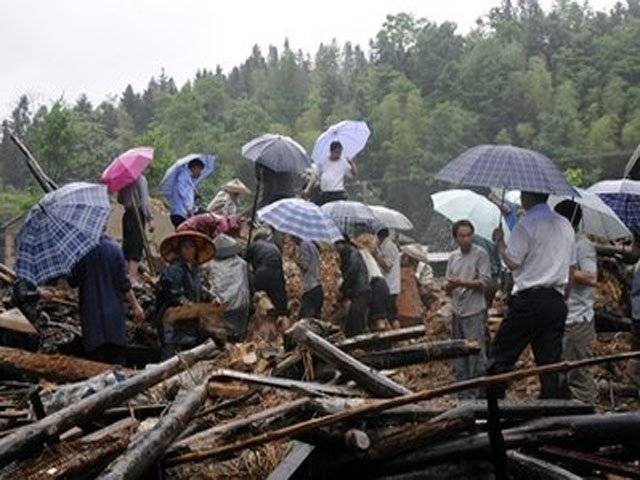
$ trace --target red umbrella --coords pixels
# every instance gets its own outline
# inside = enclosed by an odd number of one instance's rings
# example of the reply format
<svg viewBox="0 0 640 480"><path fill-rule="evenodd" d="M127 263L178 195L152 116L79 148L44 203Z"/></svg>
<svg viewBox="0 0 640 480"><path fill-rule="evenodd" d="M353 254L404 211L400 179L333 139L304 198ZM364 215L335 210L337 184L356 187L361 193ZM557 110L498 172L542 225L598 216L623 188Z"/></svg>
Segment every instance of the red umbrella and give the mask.
<svg viewBox="0 0 640 480"><path fill-rule="evenodd" d="M106 184L110 193L117 192L138 180L144 171L153 159L154 151L153 147L137 147L127 151L120 155L106 168L101 177L102 183Z"/></svg>

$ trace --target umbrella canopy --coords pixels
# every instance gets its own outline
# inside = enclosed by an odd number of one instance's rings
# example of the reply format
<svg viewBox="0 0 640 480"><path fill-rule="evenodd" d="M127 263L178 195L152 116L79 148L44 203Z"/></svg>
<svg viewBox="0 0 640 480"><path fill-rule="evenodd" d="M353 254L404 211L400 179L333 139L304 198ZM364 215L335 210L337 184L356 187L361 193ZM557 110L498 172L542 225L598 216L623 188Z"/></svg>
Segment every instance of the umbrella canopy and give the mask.
<svg viewBox="0 0 640 480"><path fill-rule="evenodd" d="M98 244L103 232L111 209L106 186L86 183L71 183L44 196L30 211L24 224L17 237L17 249L16 272L18 277L25 278L37 284L69 274L74 265L78 261Z"/></svg>
<svg viewBox="0 0 640 480"><path fill-rule="evenodd" d="M567 199L572 200L581 206L583 217L582 215L581 231L588 235L592 235L607 240L616 240L633 236L630 231L611 208L601 199L595 194L582 189L575 188L581 196L577 198L550 196L548 203L552 208L562 201Z"/></svg>
<svg viewBox="0 0 640 480"><path fill-rule="evenodd" d="M313 160L317 163L324 161L329 157L331 143L335 141L340 142L343 148L343 155L352 160L364 147L371 133L367 124L363 121L344 120L330 127L318 137L314 145L312 156Z"/></svg>
<svg viewBox="0 0 640 480"><path fill-rule="evenodd" d="M574 189L570 186L562 173L549 158L537 152L508 145L480 145L467 150L450 162L436 175L436 179L459 185L467 185L485 187L494 187L560 195L578 196Z"/></svg>
<svg viewBox="0 0 640 480"><path fill-rule="evenodd" d="M431 195L434 210L438 212L453 222L465 219L470 221L474 226L475 233L480 236L487 239L491 239L493 230L499 226L502 218L500 210L496 205L485 197L469 190L455 189L435 193ZM503 230L507 236L509 229L503 224Z"/></svg>
<svg viewBox="0 0 640 480"><path fill-rule="evenodd" d="M198 158L205 165L201 175L196 179L192 181L196 187L205 179L209 176L214 173L216 164L216 159L215 155L209 154L190 154L178 160L166 171L164 176L160 183L160 188L163 195L167 197L172 195L175 184L178 174L181 170L187 169L190 162Z"/></svg>
<svg viewBox="0 0 640 480"><path fill-rule="evenodd" d="M295 236L304 240L334 242L343 239L342 235L331 218L324 214L318 206L305 200L291 198L277 201L259 210L258 215L261 220L279 231Z"/></svg>
<svg viewBox="0 0 640 480"><path fill-rule="evenodd" d="M352 201L337 201L327 203L320 207L321 211L332 219L341 231L346 234L352 233L358 229L363 229L375 233L384 227L369 207L363 203Z"/></svg>
<svg viewBox="0 0 640 480"><path fill-rule="evenodd" d="M609 180L599 182L590 187L587 191L597 195L611 208L628 228L633 231L640 231L640 181L622 179L624 180Z"/></svg>
<svg viewBox="0 0 640 480"><path fill-rule="evenodd" d="M137 181L153 159L154 151L153 147L138 147L129 150L123 153L113 160L109 166L104 171L101 177L101 182L106 184L110 193L118 192L125 187Z"/></svg>
<svg viewBox="0 0 640 480"><path fill-rule="evenodd" d="M262 165L276 172L302 173L311 166L311 161L303 147L290 137L276 134L265 134L252 140L243 146L241 152L244 157L254 162Z"/></svg>
<svg viewBox="0 0 640 480"><path fill-rule="evenodd" d="M370 206L370 208L381 223L389 229L400 230L411 230L414 228L412 223L405 215L398 211L382 206Z"/></svg>

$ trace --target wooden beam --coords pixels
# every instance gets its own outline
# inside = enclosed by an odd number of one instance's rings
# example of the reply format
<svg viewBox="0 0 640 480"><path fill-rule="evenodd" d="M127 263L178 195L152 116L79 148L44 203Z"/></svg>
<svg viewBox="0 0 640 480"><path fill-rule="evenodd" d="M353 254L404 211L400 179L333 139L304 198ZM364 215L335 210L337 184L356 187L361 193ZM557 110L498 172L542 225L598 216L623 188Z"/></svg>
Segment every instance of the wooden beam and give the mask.
<svg viewBox="0 0 640 480"><path fill-rule="evenodd" d="M477 354L480 350L478 342L462 339L420 343L386 350L366 352L355 355L358 359L370 366L379 369L390 369L419 364L427 363L432 361L456 358Z"/></svg>

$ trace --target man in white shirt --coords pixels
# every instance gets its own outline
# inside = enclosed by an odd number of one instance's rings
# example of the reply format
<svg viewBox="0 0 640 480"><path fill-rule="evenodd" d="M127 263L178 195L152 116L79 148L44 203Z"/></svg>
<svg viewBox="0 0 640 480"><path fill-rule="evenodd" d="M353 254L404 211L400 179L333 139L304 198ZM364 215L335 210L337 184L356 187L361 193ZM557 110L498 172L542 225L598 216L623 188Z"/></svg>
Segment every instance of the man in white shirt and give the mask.
<svg viewBox="0 0 640 480"><path fill-rule="evenodd" d="M513 273L514 287L507 315L503 320L490 348L490 373L500 373L510 371L526 346L530 343L537 366L561 361L562 343L567 312L565 297L570 275L570 268L575 262L575 234L570 222L551 210L546 203L549 195L522 191L521 200L525 213L511 233L508 244L504 240L502 229L494 230L493 239L503 261ZM558 374L547 374L540 377L541 387L540 398L561 398ZM498 395L504 395L504 388L499 388Z"/></svg>
<svg viewBox="0 0 640 480"><path fill-rule="evenodd" d="M597 286L597 260L596 249L586 236L581 234L576 234L576 263L572 273L572 287L568 301L568 312L563 341L563 359L568 360L580 360L592 357L591 344L595 338L594 312L595 290ZM597 398L597 388L590 368L586 367L573 370L566 374L566 383L572 397L586 403L594 403ZM580 206L571 200L564 200L553 208L556 212L569 220L576 231L580 224L582 217L582 210Z"/></svg>
<svg viewBox="0 0 640 480"><path fill-rule="evenodd" d="M369 313L368 317L370 329L379 331L388 329L388 307L389 289L380 267L377 261L369 250L365 248L360 248L360 253L365 264L368 272L371 295L369 305Z"/></svg>
<svg viewBox="0 0 640 480"><path fill-rule="evenodd" d="M348 198L345 189L344 182L345 176L351 177L356 175L357 171L354 163L349 159L343 157L342 152L343 148L340 142L335 141L330 144L330 154L328 158L317 165L318 174L320 178L320 187L321 193L319 206L333 201L344 200Z"/></svg>
<svg viewBox="0 0 640 480"><path fill-rule="evenodd" d="M467 220L461 220L454 223L452 230L453 237L459 248L451 253L448 260L446 274L447 283L445 289L451 297L453 310L452 329L452 338L472 340L478 343L480 350L478 354L455 360L453 363L456 380L462 381L486 374L487 328L487 308L484 290L487 286L491 278L489 254L483 248L473 243L474 235L474 228L472 223ZM481 392L476 389L461 392L460 398L474 398L480 396Z"/></svg>
<svg viewBox="0 0 640 480"><path fill-rule="evenodd" d="M393 328L400 328L397 318L397 312L396 301L401 289L400 251L391 237L388 229L384 228L377 233L380 247L380 253L375 255L379 265L382 270L389 289L388 310L388 319L392 324Z"/></svg>

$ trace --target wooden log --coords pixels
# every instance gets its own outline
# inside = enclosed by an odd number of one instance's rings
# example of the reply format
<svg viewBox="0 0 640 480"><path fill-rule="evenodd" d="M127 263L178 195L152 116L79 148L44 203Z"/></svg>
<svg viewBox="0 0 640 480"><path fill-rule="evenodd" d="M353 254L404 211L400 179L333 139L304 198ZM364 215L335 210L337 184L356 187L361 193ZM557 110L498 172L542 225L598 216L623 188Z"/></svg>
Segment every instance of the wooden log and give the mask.
<svg viewBox="0 0 640 480"><path fill-rule="evenodd" d="M168 463L175 464L190 462L226 455L270 442L290 437L302 433L348 421L352 421L393 408L439 397L445 395L494 384L504 384L541 374L566 372L578 368L596 365L603 363L626 360L640 357L640 351L632 351L618 354L595 357L589 359L561 362L489 376L480 377L432 389L428 389L399 397L389 399L373 404L367 404L344 412L340 412L296 424L222 447L218 447L172 458Z"/></svg>
<svg viewBox="0 0 640 480"><path fill-rule="evenodd" d="M340 453L349 452L349 456L354 452L361 452L367 450L371 445L371 440L365 431L353 428L346 431L325 429L319 429L315 431L304 434L298 439L311 445L321 448L326 451Z"/></svg>
<svg viewBox="0 0 640 480"><path fill-rule="evenodd" d="M17 277L15 271L9 267L4 264L0 262L0 273L1 273L10 278L13 283L15 281Z"/></svg>
<svg viewBox="0 0 640 480"><path fill-rule="evenodd" d="M344 397L348 397L361 396L360 392L351 388L314 382L307 382L257 374L252 374L226 369L220 369L212 373L211 381L239 381L261 386L296 391L306 395L315 396L332 395Z"/></svg>
<svg viewBox="0 0 640 480"><path fill-rule="evenodd" d="M284 418L294 418L301 413L307 411L312 404L310 398L300 398L300 399L260 411L246 417L241 417L215 426L191 436L180 440L172 445L168 452L173 452L184 449L191 450L207 445L211 446L217 444L225 438L235 435L260 422L270 424L277 420Z"/></svg>
<svg viewBox="0 0 640 480"><path fill-rule="evenodd" d="M222 304L215 302L204 302L200 303L191 303L186 305L175 307L171 307L167 309L162 319L162 322L169 325L181 320L189 320L200 317L208 317L219 318L224 312L224 307Z"/></svg>
<svg viewBox="0 0 640 480"><path fill-rule="evenodd" d="M520 420L552 416L569 415L582 415L595 413L595 409L594 405L587 404L574 400L548 399L541 399L522 402L518 401L500 400L498 403L501 418L506 419L516 419ZM466 401L456 407L448 410L435 417L433 421L464 416L472 415L477 419L486 419L488 415L486 402L482 401Z"/></svg>
<svg viewBox="0 0 640 480"><path fill-rule="evenodd" d="M368 367L361 362L339 349L323 338L307 329L303 322L298 322L293 328L293 338L298 344L307 348L325 361L333 365L368 392L379 397L388 398L408 394L410 390L376 371Z"/></svg>
<svg viewBox="0 0 640 480"><path fill-rule="evenodd" d="M17 307L13 309L0 313L0 329L11 330L11 331L28 335L37 335L38 331Z"/></svg>
<svg viewBox="0 0 640 480"><path fill-rule="evenodd" d="M477 342L463 339L440 341L415 344L387 350L367 352L360 354L355 354L358 359L370 366L379 369L390 369L413 365L426 363L437 360L442 360L463 357L476 354L481 350Z"/></svg>
<svg viewBox="0 0 640 480"><path fill-rule="evenodd" d="M508 463L511 471L518 474L518 478L536 479L543 480L581 480L583 477L577 475L557 465L555 465L541 459L511 449L507 454Z"/></svg>
<svg viewBox="0 0 640 480"><path fill-rule="evenodd" d="M640 469L637 465L627 464L592 453L579 451L555 446L544 446L538 450L547 456L561 460L580 466L607 472L612 474L630 478L640 478Z"/></svg>
<svg viewBox="0 0 640 480"><path fill-rule="evenodd" d="M178 396L167 414L161 418L152 430L148 432L136 442L128 448L126 452L112 462L98 478L104 480L128 480L140 478L155 461L162 456L163 452L186 426L191 418L204 403L207 396L206 382L188 390L183 390L183 395Z"/></svg>
<svg viewBox="0 0 640 480"><path fill-rule="evenodd" d="M381 332L367 333L348 338L336 343L337 347L344 351L351 351L357 349L364 349L366 350L390 343L423 337L426 333L426 329L424 325L418 325L409 327Z"/></svg>
<svg viewBox="0 0 640 480"><path fill-rule="evenodd" d="M4 465L20 453L31 448L40 446L47 438L61 433L80 423L88 422L108 408L118 404L131 397L189 367L195 363L214 354L217 350L215 344L209 341L190 350L186 351L121 382L97 392L29 425L24 426L0 440L0 466Z"/></svg>
<svg viewBox="0 0 640 480"><path fill-rule="evenodd" d="M0 346L0 371L23 374L56 382L70 382L83 380L115 368L113 365L57 354L47 354L35 353L24 350Z"/></svg>

